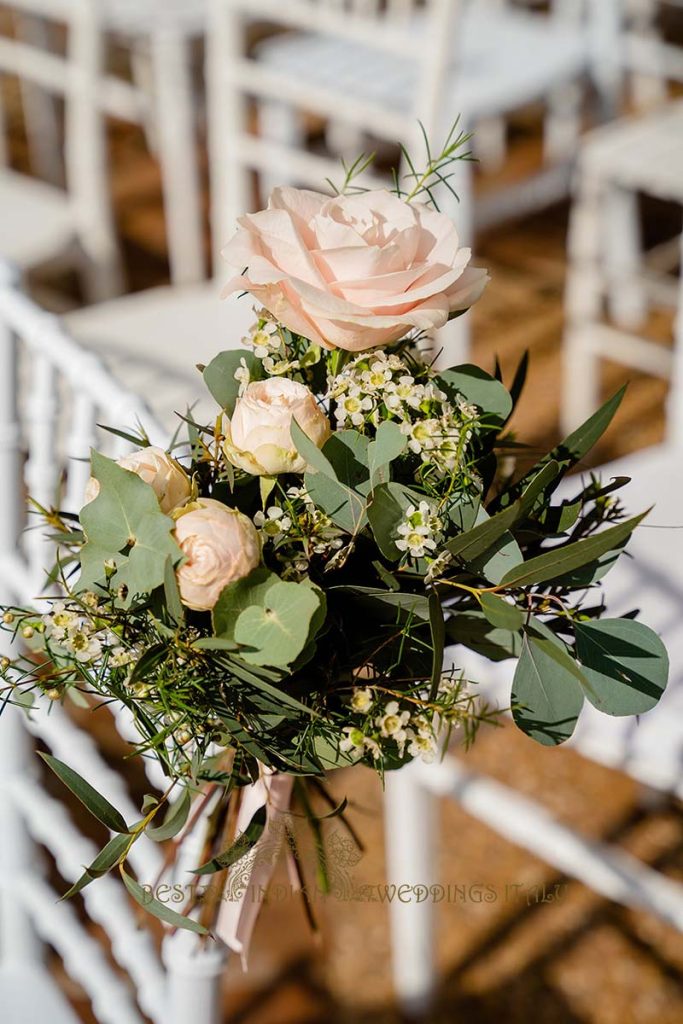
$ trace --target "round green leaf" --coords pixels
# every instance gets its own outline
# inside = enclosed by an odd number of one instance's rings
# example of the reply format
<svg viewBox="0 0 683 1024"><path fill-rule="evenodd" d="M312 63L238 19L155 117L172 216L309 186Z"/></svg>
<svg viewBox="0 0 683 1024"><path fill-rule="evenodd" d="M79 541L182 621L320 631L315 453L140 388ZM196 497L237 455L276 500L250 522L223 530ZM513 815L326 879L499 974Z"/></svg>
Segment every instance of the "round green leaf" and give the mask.
<svg viewBox="0 0 683 1024"><path fill-rule="evenodd" d="M583 693L577 678L532 637L524 636L521 655L515 673L512 690L513 718L520 729L542 745L557 745L565 741L572 735L583 704Z"/></svg>
<svg viewBox="0 0 683 1024"><path fill-rule="evenodd" d="M607 619L593 622L577 623L575 628L577 653L591 688L586 690L587 697L597 709L614 716L636 715L646 712L657 704L667 684L669 665L667 652L659 636L645 624L629 619Z"/></svg>

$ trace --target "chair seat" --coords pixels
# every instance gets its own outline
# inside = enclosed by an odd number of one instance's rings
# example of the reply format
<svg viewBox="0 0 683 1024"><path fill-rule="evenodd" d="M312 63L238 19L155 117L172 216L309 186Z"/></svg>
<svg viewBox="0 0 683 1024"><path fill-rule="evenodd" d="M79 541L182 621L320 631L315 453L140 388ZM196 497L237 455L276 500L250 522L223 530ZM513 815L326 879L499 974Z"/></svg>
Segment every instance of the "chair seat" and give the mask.
<svg viewBox="0 0 683 1024"><path fill-rule="evenodd" d="M175 411L185 412L188 405L195 403L195 417L215 417L216 409L196 368L197 362L206 364L221 350L240 348L241 340L254 322L253 303L249 298L220 300L220 282L210 282L184 288L164 287L148 290L74 311L65 318L68 328L82 345L97 353L116 378L124 385L142 396L161 424L172 431L179 425Z"/></svg>
<svg viewBox="0 0 683 1024"><path fill-rule="evenodd" d="M206 27L207 5L205 0L145 0L144 4L136 0L105 0L101 5L103 19L108 30L126 35L148 35L160 29L176 31L186 36L197 37L203 35Z"/></svg>
<svg viewBox="0 0 683 1024"><path fill-rule="evenodd" d="M10 961L0 966L0 1004L2 1008L1 1017L3 1024L36 1024L40 1021L51 1024L79 1024L79 1019L51 976L41 964L14 963Z"/></svg>
<svg viewBox="0 0 683 1024"><path fill-rule="evenodd" d="M540 97L551 87L578 74L587 64L585 37L581 32L565 24L560 25L545 17L521 12L481 10L473 3L464 14L461 39L454 42L454 68L448 88L450 98L442 105L451 118L460 113L469 120L514 109ZM415 66L376 49L329 36L296 32L280 35L266 40L258 46L258 57L273 69L310 80L312 86L324 87L403 112L413 108L417 89Z"/></svg>
<svg viewBox="0 0 683 1024"><path fill-rule="evenodd" d="M678 101L645 116L617 122L595 130L584 140L580 159L582 172L604 179L634 191L641 190L664 200L683 202L683 101Z"/></svg>
<svg viewBox="0 0 683 1024"><path fill-rule="evenodd" d="M661 636L669 652L671 665L669 685L657 707L637 719L612 717L600 713L586 700L576 730L567 745L598 762L627 772L642 783L683 795L683 632L680 627L683 612L683 451L664 445L630 455L600 468L601 478L606 482L619 475L633 478L623 490L623 500L629 515L656 506L635 532L627 549L604 579L607 613L614 618L639 608L641 620ZM492 665L474 653L460 648L453 652L454 663L465 668L466 677L482 683L481 695L503 707L509 706L511 685L516 661L508 661ZM569 477L560 487L556 498L574 498L580 489L579 477Z"/></svg>
<svg viewBox="0 0 683 1024"><path fill-rule="evenodd" d="M73 242L75 235L74 215L66 194L59 189L26 175L3 169L0 173L0 219L2 223L2 237L0 243L0 257L23 269L30 269L59 255Z"/></svg>

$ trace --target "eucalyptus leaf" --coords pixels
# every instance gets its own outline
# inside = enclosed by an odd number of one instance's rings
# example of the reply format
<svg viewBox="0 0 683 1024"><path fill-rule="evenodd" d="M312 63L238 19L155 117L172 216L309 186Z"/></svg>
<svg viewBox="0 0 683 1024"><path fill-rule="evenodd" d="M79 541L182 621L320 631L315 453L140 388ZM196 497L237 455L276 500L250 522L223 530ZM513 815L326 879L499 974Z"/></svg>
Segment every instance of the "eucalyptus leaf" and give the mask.
<svg viewBox="0 0 683 1024"><path fill-rule="evenodd" d="M557 745L565 741L572 735L583 704L583 692L577 679L552 657L536 638L526 635L522 643L522 652L514 675L512 691L513 717L519 728L542 745Z"/></svg>
<svg viewBox="0 0 683 1024"><path fill-rule="evenodd" d="M527 561L504 576L500 584L506 587L515 587L541 583L558 578L596 560L606 553L620 547L650 510L591 536L570 544L560 546Z"/></svg>
<svg viewBox="0 0 683 1024"><path fill-rule="evenodd" d="M499 596L484 592L479 597L480 605L487 620L495 627L512 631L518 631L524 623L525 616L521 609L509 603Z"/></svg>
<svg viewBox="0 0 683 1024"><path fill-rule="evenodd" d="M207 929L198 922L189 917L178 913L162 902L157 899L126 872L124 868L120 867L120 873L127 890L136 902L147 911L157 918L173 927L182 928L203 935L208 934Z"/></svg>
<svg viewBox="0 0 683 1024"><path fill-rule="evenodd" d="M185 787L182 791L180 796L169 809L162 824L158 826L148 825L145 831L146 835L156 842L163 842L172 838L179 833L184 826L188 818L191 805L191 798L189 790Z"/></svg>
<svg viewBox="0 0 683 1024"><path fill-rule="evenodd" d="M430 682L430 701L436 699L443 670L443 665L445 641L445 627L444 616L441 601L436 591L432 589L429 593L428 601L433 658Z"/></svg>
<svg viewBox="0 0 683 1024"><path fill-rule="evenodd" d="M313 589L289 582L279 581L268 588L260 603L247 606L238 616L234 629L234 639L244 647L240 654L244 661L258 665L285 667L291 664L306 646L309 638L312 619L320 605L320 599Z"/></svg>
<svg viewBox="0 0 683 1024"><path fill-rule="evenodd" d="M337 479L335 471L321 449L320 450L302 429L294 418L291 423L290 434L297 451L306 460L309 471L319 472L333 480Z"/></svg>
<svg viewBox="0 0 683 1024"><path fill-rule="evenodd" d="M63 783L91 813L98 820L112 831L120 833L129 833L129 828L120 812L75 771L67 765L53 756L39 751L39 755Z"/></svg>
<svg viewBox="0 0 683 1024"><path fill-rule="evenodd" d="M266 807L262 806L256 810L245 830L236 839L229 848L199 867L192 869L192 873L201 876L212 874L230 867L246 856L262 836L267 822L267 814Z"/></svg>
<svg viewBox="0 0 683 1024"><path fill-rule="evenodd" d="M465 364L440 372L435 382L447 395L451 401L457 400L457 396L462 396L466 401L475 405L481 410L485 421L491 420L501 423L507 419L513 408L512 398L501 382L476 365Z"/></svg>
<svg viewBox="0 0 683 1024"><path fill-rule="evenodd" d="M93 881L107 873L113 866L117 864L126 851L130 843L130 836L126 834L117 834L111 838L77 880L61 898L61 900L66 900L71 898L82 890Z"/></svg>
<svg viewBox="0 0 683 1024"><path fill-rule="evenodd" d="M375 438L368 446L367 453L371 484L372 489L382 482L389 481L389 465L404 452L407 446L408 438L401 430L397 423L390 421L383 421L378 426Z"/></svg>
<svg viewBox="0 0 683 1024"><path fill-rule="evenodd" d="M230 417L233 413L235 404L239 394L240 382L235 379L235 372L244 364L248 368L250 380L259 379L262 375L262 364L253 353L243 349L220 352L203 370L203 378L212 396L220 407L224 409Z"/></svg>
<svg viewBox="0 0 683 1024"><path fill-rule="evenodd" d="M667 685L669 668L667 651L658 635L643 623L629 619L604 619L597 621L575 623L577 653L592 690L587 692L588 699L601 711L614 716L637 715L647 712L658 703Z"/></svg>
<svg viewBox="0 0 683 1024"><path fill-rule="evenodd" d="M424 499L422 495L401 484L394 482L383 482L373 489L367 513L369 523L378 546L385 558L394 561L400 560L403 553L396 547L397 531L399 525L404 520L407 508L412 505L416 507Z"/></svg>
<svg viewBox="0 0 683 1024"><path fill-rule="evenodd" d="M78 590L95 589L106 582L105 562L112 562L116 567L110 579L112 589L126 588L128 595L121 600L126 607L136 595L146 594L164 584L167 559L174 567L182 560L182 552L171 535L174 528L173 520L161 513L155 491L136 474L121 467L115 462L92 450L92 474L99 484L99 495L82 509L80 516L86 542L80 553L81 573L78 583Z"/></svg>

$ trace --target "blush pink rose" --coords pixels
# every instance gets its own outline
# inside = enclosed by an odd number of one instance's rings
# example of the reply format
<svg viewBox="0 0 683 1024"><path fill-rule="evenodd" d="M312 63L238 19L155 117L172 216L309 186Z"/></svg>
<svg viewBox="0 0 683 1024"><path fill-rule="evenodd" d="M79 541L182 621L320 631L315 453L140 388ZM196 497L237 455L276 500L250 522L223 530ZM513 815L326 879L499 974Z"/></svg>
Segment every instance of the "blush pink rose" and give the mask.
<svg viewBox="0 0 683 1024"><path fill-rule="evenodd" d="M192 488L190 479L178 462L161 449L153 445L117 459L117 464L122 468L134 473L152 487L159 501L161 511L167 514L187 503L190 499ZM84 495L84 505L95 499L98 495L100 490L99 482L92 476L87 483Z"/></svg>
<svg viewBox="0 0 683 1024"><path fill-rule="evenodd" d="M266 210L240 218L238 231L222 254L236 275L228 282L223 295L247 290L286 327L322 346L358 352L398 340L414 328L431 331L444 325L451 314L467 310L480 296L488 279L486 270L470 267L471 249L460 247L457 232L449 217L421 203L408 203L386 190L330 198L312 191L278 187L272 193Z"/></svg>
<svg viewBox="0 0 683 1024"><path fill-rule="evenodd" d="M302 473L306 468L306 461L298 452L291 438L292 418L319 449L332 434L329 422L312 393L304 384L285 378L270 378L262 381L251 382L237 401L232 418L226 424L225 455L232 464L254 475L274 476L280 473Z"/></svg>
<svg viewBox="0 0 683 1024"><path fill-rule="evenodd" d="M252 522L240 512L214 499L202 498L179 514L175 530L175 538L186 559L176 572L181 601L189 608L201 611L212 610L225 586L251 573L259 565L261 553L258 534Z"/></svg>

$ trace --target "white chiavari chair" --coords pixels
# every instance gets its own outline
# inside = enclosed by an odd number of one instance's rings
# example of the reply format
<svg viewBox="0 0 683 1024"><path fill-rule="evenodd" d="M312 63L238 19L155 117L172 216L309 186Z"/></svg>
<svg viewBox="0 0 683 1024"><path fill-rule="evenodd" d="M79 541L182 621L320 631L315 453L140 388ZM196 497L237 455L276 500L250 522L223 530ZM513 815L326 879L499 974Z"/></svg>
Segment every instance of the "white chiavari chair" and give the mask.
<svg viewBox="0 0 683 1024"><path fill-rule="evenodd" d="M25 93L34 107L26 111L34 128L28 138L50 131L50 122L40 127L36 119L45 116L45 100L55 96L64 100L64 153L65 189L3 166L0 170L0 213L3 225L0 255L26 270L59 259L69 258L81 269L88 294L94 299L103 299L120 291L119 255L111 215L107 182L104 127L98 102L98 91L101 72L101 41L96 10L88 0L8 0L7 10L31 20L32 32L9 31L0 35L0 74L14 76L26 87ZM65 52L55 52L50 45L51 36L35 27L55 24L65 28Z"/></svg>
<svg viewBox="0 0 683 1024"><path fill-rule="evenodd" d="M66 972L81 988L101 1024L144 1024L145 1020L175 1024L218 1024L220 1018L220 980L226 959L218 943L201 950L196 937L185 933L165 938L160 953L149 930L142 926L119 881L107 876L82 891L84 916L70 903L60 903L43 867L47 853L65 884L74 882L98 852L94 843L81 832L63 804L42 785L33 746L38 741L94 784L131 821L140 816L122 777L105 762L92 735L56 703L48 709L37 705L27 716L18 707L4 707L0 722L0 1003L5 1024L32 1024L37 1018L55 1024L77 1024L78 1018L57 985L45 958L47 946L57 953ZM19 289L14 272L0 264L0 476L4 488L0 522L0 604L32 604L44 593L45 567L51 563L49 547L38 528L25 532L27 492L46 507L79 508L88 476L87 456L93 443L112 457L123 453L128 443L98 428L98 422L141 423L153 442L164 445L167 437L138 396L120 386L95 357L75 344L56 317L37 308ZM161 874L162 850L143 836L131 849L130 861L141 883L151 883ZM192 836L177 868L180 882L199 855ZM160 792L163 782L155 762L144 760L150 788ZM122 711L116 717L118 732L131 739L131 723ZM7 633L0 634L1 653L13 656Z"/></svg>

